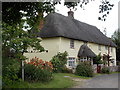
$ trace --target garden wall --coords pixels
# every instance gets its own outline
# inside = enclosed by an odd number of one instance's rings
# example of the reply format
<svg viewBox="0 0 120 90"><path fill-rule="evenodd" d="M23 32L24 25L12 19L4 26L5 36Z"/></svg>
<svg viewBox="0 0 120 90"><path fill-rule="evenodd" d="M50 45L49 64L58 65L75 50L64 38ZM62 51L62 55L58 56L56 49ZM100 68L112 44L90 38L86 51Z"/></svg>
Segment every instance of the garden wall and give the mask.
<svg viewBox="0 0 120 90"><path fill-rule="evenodd" d="M120 66L108 66L108 67L110 70L110 72L116 72L120 71Z"/></svg>

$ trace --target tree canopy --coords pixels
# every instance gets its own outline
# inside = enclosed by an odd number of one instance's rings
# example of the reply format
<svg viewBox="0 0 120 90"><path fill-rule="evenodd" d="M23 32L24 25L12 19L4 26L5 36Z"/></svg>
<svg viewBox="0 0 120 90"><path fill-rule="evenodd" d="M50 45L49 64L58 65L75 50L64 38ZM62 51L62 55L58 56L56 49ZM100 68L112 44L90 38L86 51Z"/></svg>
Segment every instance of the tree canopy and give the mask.
<svg viewBox="0 0 120 90"><path fill-rule="evenodd" d="M46 1L45 3L46 0L43 0L43 2L3 2L2 5L2 14L3 20L5 23L9 23L11 25L15 24L20 23L21 19L24 15L20 12L21 11L27 12L27 14L25 14L25 17L26 15L29 22L27 22L31 25L33 25L35 21L36 22L38 20L39 16L38 12L39 13L45 13L43 12L49 13L54 11L55 9L55 5L57 4L61 4L61 0L55 1L57 0L50 1L52 0L47 0L47 3ZM106 0L102 0L101 3L101 5L98 5L99 9L99 13L100 13L104 14L100 17L98 17L98 20L102 20L105 21L107 16L108 15L110 10L112 10L112 7L115 5L110 3L110 2ZM64 0L64 5L69 8L77 8L75 7L79 5L82 8L86 5L91 1L95 1L93 0L75 0L72 2L71 2L68 0Z"/></svg>
<svg viewBox="0 0 120 90"><path fill-rule="evenodd" d="M120 60L120 29L116 30L112 36L112 39L117 46L116 53L116 59L119 64Z"/></svg>

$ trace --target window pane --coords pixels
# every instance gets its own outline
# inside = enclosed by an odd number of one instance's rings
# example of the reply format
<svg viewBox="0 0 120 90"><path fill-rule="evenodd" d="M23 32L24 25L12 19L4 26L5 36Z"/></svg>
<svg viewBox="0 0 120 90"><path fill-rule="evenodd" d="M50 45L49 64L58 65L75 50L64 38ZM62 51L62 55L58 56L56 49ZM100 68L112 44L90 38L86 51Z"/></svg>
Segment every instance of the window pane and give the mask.
<svg viewBox="0 0 120 90"><path fill-rule="evenodd" d="M112 53L113 49L111 46L111 51Z"/></svg>
<svg viewBox="0 0 120 90"><path fill-rule="evenodd" d="M108 46L105 46L105 49L108 50Z"/></svg>
<svg viewBox="0 0 120 90"><path fill-rule="evenodd" d="M74 48L74 40L70 40L70 48Z"/></svg>
<svg viewBox="0 0 120 90"><path fill-rule="evenodd" d="M68 60L68 65L71 66L75 66L75 58L74 57L70 57Z"/></svg>
<svg viewBox="0 0 120 90"><path fill-rule="evenodd" d="M101 45L98 45L98 50L102 51L101 50Z"/></svg>

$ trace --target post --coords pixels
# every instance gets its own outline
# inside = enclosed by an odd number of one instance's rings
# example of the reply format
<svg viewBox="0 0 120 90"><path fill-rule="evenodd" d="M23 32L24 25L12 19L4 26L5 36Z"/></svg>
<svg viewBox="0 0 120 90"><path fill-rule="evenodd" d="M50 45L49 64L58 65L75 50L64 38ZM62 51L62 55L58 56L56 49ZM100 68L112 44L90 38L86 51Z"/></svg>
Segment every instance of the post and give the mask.
<svg viewBox="0 0 120 90"><path fill-rule="evenodd" d="M21 64L22 68L21 66L22 72L22 79L24 82L24 61L21 61Z"/></svg>

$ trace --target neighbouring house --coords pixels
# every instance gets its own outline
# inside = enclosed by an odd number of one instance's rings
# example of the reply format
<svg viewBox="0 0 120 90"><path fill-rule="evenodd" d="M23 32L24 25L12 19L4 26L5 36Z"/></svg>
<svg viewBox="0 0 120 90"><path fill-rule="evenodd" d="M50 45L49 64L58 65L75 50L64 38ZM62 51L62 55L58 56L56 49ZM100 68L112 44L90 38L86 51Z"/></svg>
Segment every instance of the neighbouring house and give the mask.
<svg viewBox="0 0 120 90"><path fill-rule="evenodd" d="M66 51L68 52L68 56L67 67L71 68L77 65L78 62L91 61L92 64L93 62L93 57L94 57L100 53L104 57L105 55L110 57L110 59L108 62L110 66L116 66L116 45L108 38L96 27L82 22L75 19L74 18L74 13L73 11L69 11L67 16L62 15L57 13L50 13L50 14L46 16L45 20L44 24L45 23L43 27L38 35L38 38L42 39L41 45L44 47L46 51L41 53L39 53L36 51L32 51L34 49L29 48L28 51L29 52L24 54L29 58L38 57L43 59L44 60L51 60L53 56L57 54L58 52L62 52ZM32 54L31 51L33 52Z"/></svg>

